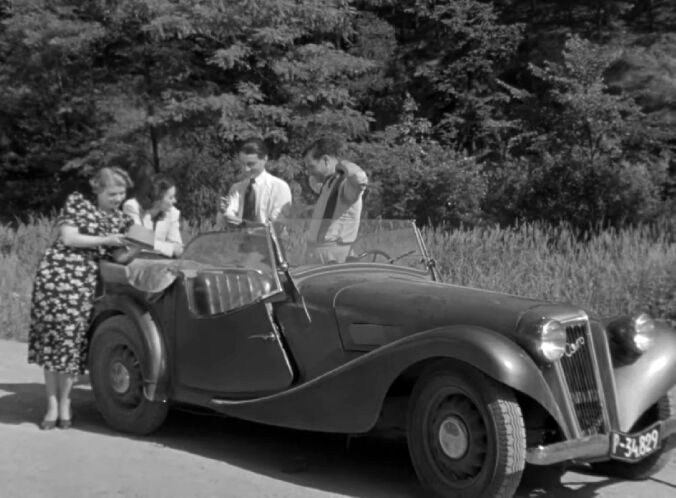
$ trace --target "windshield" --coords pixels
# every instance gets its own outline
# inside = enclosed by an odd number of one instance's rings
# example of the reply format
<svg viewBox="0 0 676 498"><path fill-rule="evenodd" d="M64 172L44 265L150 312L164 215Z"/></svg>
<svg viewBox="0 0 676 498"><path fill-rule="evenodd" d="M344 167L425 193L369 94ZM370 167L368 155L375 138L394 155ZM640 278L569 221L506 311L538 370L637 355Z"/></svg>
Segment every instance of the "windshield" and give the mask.
<svg viewBox="0 0 676 498"><path fill-rule="evenodd" d="M251 268L260 270L267 275L274 274L274 257L268 227L263 227L235 229L229 231L213 232L204 233L197 236L186 246L182 259L194 261L221 268Z"/></svg>
<svg viewBox="0 0 676 498"><path fill-rule="evenodd" d="M182 258L222 268L252 268L262 271L267 277L275 273L276 261L272 237L276 237L282 253L281 257L293 268L304 266L351 262L374 262L398 265L425 271L427 268L420 247L413 222L406 220L396 220L368 219L360 220L356 239L352 242L333 242L318 244L308 240L312 221L308 219L297 219L274 223L271 230L267 227L245 228L235 228L225 231L200 234L187 245Z"/></svg>
<svg viewBox="0 0 676 498"><path fill-rule="evenodd" d="M292 267L333 263L354 262L373 262L393 264L422 270L426 270L413 222L408 220L363 219L358 222L359 226L356 238L353 242L331 242L319 244L312 242L309 238L311 220L299 219L274 223L275 231L287 262Z"/></svg>

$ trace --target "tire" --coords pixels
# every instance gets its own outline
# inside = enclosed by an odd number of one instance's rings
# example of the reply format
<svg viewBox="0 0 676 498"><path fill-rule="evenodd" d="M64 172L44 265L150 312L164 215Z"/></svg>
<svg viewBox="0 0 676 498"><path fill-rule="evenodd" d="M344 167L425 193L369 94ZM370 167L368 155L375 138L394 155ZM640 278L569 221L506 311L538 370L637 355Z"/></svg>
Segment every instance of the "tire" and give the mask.
<svg viewBox="0 0 676 498"><path fill-rule="evenodd" d="M148 401L143 392L143 379L140 364L143 352L140 342L140 333L134 323L125 315L117 315L103 321L95 330L89 351L89 360L90 380L98 409L109 426L119 431L137 435L146 435L158 429L166 418L168 411L168 403Z"/></svg>
<svg viewBox="0 0 676 498"><path fill-rule="evenodd" d="M435 496L466 498L512 497L518 487L525 464L526 438L522 412L511 390L470 367L460 366L436 368L423 375L415 385L410 400L407 425L408 446L414 469L423 487Z"/></svg>
<svg viewBox="0 0 676 498"><path fill-rule="evenodd" d="M632 463L615 460L610 460L591 464L592 470L598 474L630 480L645 480L661 470L669 461L670 454L668 450L675 435L662 441L661 448L656 452L638 462ZM674 417L676 413L676 408L671 396L668 392L640 418L629 432L636 432L648 427L658 421Z"/></svg>

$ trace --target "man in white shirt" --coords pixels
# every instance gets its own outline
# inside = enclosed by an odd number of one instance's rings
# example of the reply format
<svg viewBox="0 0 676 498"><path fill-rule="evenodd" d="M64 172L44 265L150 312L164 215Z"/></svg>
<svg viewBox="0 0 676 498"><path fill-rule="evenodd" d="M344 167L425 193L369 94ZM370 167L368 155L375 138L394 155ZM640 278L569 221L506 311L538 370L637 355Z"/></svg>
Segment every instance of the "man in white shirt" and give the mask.
<svg viewBox="0 0 676 498"><path fill-rule="evenodd" d="M232 185L227 196L221 198L217 220L221 226L227 223L238 225L245 223L265 223L275 220L289 209L292 199L290 187L285 181L267 172L265 168L268 158L267 147L262 139L249 139L242 144L239 150L238 159L246 178Z"/></svg>
<svg viewBox="0 0 676 498"><path fill-rule="evenodd" d="M322 185L313 211L312 218L307 235L307 241L311 256L323 263L330 262L344 262L349 254L351 246L357 238L362 207L362 195L368 183L367 175L360 167L353 163L339 158L341 143L337 140L330 138L321 138L309 146L302 155L307 174Z"/></svg>

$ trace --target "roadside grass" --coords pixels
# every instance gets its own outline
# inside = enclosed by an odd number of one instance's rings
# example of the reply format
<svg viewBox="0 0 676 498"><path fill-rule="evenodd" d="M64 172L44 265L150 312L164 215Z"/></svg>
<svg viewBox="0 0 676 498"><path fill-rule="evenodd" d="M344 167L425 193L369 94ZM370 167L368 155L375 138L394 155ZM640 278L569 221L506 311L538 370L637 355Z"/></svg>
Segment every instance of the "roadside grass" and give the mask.
<svg viewBox="0 0 676 498"><path fill-rule="evenodd" d="M646 227L602 231L581 242L569 228L532 224L524 224L508 229L490 227L455 230L424 229L423 234L431 254L435 258L444 281L454 284L487 289L556 302L570 302L602 315L647 311L660 318L676 322L676 245L666 237ZM32 280L39 259L54 237L52 219L45 217L37 217L14 227L0 224L0 338L27 339ZM184 240L188 241L197 233L211 228L209 223L185 223L183 229Z"/></svg>
<svg viewBox="0 0 676 498"><path fill-rule="evenodd" d="M53 223L48 217L34 217L27 223L20 223L14 228L0 223L0 338L11 338L25 340L27 336L30 310L30 303L33 277L40 258L52 239Z"/></svg>
<svg viewBox="0 0 676 498"><path fill-rule="evenodd" d="M555 302L573 303L599 315L609 315L647 311L656 317L676 321L676 245L666 236L646 227L602 231L581 242L570 228L530 224L524 224L510 229L502 229L497 227L450 231L425 230L425 238L446 282L461 285L488 289Z"/></svg>

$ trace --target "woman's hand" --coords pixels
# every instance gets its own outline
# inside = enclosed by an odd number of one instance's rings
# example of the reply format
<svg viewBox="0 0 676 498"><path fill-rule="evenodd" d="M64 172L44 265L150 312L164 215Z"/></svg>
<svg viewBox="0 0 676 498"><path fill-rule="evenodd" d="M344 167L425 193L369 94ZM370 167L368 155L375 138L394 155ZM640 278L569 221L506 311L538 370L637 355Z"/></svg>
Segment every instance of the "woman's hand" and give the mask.
<svg viewBox="0 0 676 498"><path fill-rule="evenodd" d="M219 198L219 212L225 216L229 206L229 201L227 197L222 196L220 197Z"/></svg>
<svg viewBox="0 0 676 498"><path fill-rule="evenodd" d="M115 247L124 247L126 244L124 240L124 236L120 234L110 234L112 235L105 236L103 241L101 245Z"/></svg>
<svg viewBox="0 0 676 498"><path fill-rule="evenodd" d="M134 247L128 248L117 248L112 251L112 256L114 261L121 264L127 264L137 257L141 251L141 247Z"/></svg>

